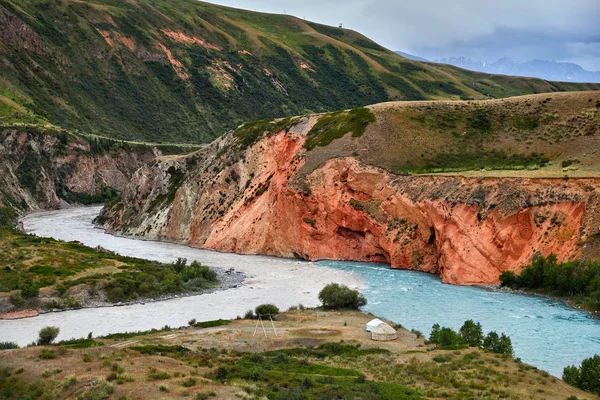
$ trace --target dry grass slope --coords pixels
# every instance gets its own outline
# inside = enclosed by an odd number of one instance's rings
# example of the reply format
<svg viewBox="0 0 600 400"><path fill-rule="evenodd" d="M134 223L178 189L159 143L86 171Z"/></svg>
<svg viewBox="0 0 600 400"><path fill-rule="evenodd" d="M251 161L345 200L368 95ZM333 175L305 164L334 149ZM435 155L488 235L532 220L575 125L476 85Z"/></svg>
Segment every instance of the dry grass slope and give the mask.
<svg viewBox="0 0 600 400"><path fill-rule="evenodd" d="M358 138L348 134L324 147L316 147L307 153L305 171L310 171L326 160L337 157L353 156L366 163L398 173L442 173L484 176L577 177L595 177L600 173L600 91L530 95L497 100L473 101L439 101L382 103L369 107L378 121L369 124L364 134Z"/></svg>

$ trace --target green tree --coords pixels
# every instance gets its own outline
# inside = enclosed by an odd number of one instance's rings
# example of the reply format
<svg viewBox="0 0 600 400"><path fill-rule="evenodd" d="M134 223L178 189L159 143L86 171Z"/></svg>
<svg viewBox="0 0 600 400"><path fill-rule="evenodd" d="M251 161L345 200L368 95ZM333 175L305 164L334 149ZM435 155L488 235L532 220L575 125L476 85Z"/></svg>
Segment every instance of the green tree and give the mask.
<svg viewBox="0 0 600 400"><path fill-rule="evenodd" d="M48 326L43 328L39 331L39 336L37 344L40 345L49 345L55 340L59 333L60 329L57 327L52 326Z"/></svg>
<svg viewBox="0 0 600 400"><path fill-rule="evenodd" d="M563 373L563 380L571 385L586 391L600 395L600 355L595 355L592 357L588 358L583 361L580 367L572 366L565 367Z"/></svg>
<svg viewBox="0 0 600 400"><path fill-rule="evenodd" d="M429 338L428 342L432 344L439 344L440 342L440 325L436 323L432 327L432 331Z"/></svg>
<svg viewBox="0 0 600 400"><path fill-rule="evenodd" d="M322 303L324 308L329 309L357 309L367 304L367 299L356 290L350 289L349 287L335 283L330 283L321 290L319 294L319 298Z"/></svg>
<svg viewBox="0 0 600 400"><path fill-rule="evenodd" d="M484 335L483 334L482 327L480 323L476 323L472 320L467 320L460 329L460 334L462 338L463 342L473 347L480 347L482 344Z"/></svg>
<svg viewBox="0 0 600 400"><path fill-rule="evenodd" d="M30 298L37 297L39 293L39 289L37 285L36 285L30 281L26 281L21 285L21 289L20 293L23 298L25 299Z"/></svg>
<svg viewBox="0 0 600 400"><path fill-rule="evenodd" d="M512 356L513 352L512 343L510 338L503 333L500 337L495 331L491 331L484 339L482 345L483 349L494 353L503 354L508 354Z"/></svg>
<svg viewBox="0 0 600 400"><path fill-rule="evenodd" d="M450 328L446 327L440 328L439 324L434 324L430 335L429 342L431 344L436 344L442 346L451 346L461 344L463 343L461 336L456 332Z"/></svg>
<svg viewBox="0 0 600 400"><path fill-rule="evenodd" d="M579 387L579 368L574 365L564 367L562 379L567 383L572 386L577 387Z"/></svg>
<svg viewBox="0 0 600 400"><path fill-rule="evenodd" d="M255 308L255 314L258 316L275 316L280 313L280 310L275 305L271 304L261 304Z"/></svg>
<svg viewBox="0 0 600 400"><path fill-rule="evenodd" d="M505 271L499 276L500 282L502 287L514 287L517 282L517 278L514 272L510 271Z"/></svg>
<svg viewBox="0 0 600 400"><path fill-rule="evenodd" d="M451 346L463 343L462 339L459 334L450 328L444 327L440 330L440 346Z"/></svg>

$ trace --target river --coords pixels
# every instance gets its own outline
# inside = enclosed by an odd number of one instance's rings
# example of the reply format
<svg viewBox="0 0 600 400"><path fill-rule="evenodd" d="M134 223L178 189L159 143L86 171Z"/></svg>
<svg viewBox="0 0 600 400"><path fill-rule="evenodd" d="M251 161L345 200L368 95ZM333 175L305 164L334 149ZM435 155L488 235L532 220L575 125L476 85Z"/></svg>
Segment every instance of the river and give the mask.
<svg viewBox="0 0 600 400"><path fill-rule="evenodd" d="M119 332L147 330L166 326L177 327L187 325L188 321L194 318L200 321L235 318L263 303L273 303L283 310L295 305L302 304L308 307L319 306L318 293L328 282L339 282L358 288L364 287L364 281L353 273L327 268L317 268L314 263L261 256L227 254L163 242L137 240L105 234L103 230L95 229L92 222L102 207L87 207L31 214L22 219L25 230L29 233L66 241L78 241L90 247L100 246L123 255L148 259L163 262L171 262L179 257L187 258L189 262L196 260L206 265L226 269L233 268L246 274L246 282L242 287L195 296L177 298L163 301L115 307L91 308L43 314L37 317L17 320L0 320L0 341L13 341L25 346L35 340L40 329L45 326L56 326L60 328L59 340L84 337L91 331L96 336Z"/></svg>
<svg viewBox="0 0 600 400"><path fill-rule="evenodd" d="M558 301L541 297L502 292L494 292L480 288L441 284L439 277L419 272L390 270L387 265L352 262L321 261L319 265L361 275L367 282L365 293L368 303L364 310L401 324L408 329L417 329L428 335L434 322L458 330L465 320L470 319L481 323L485 334L492 330L510 335L516 356L524 362L549 372L560 378L565 365L578 364L584 359L600 353L600 321L591 317L589 313L573 309Z"/></svg>
<svg viewBox="0 0 600 400"><path fill-rule="evenodd" d="M579 364L583 359L600 353L600 321L592 318L588 313L572 309L559 302L541 297L489 291L480 288L443 285L436 276L410 271L391 270L386 265L351 262L324 261L313 263L259 256L249 256L220 253L167 243L137 240L109 235L93 227L92 220L100 212L98 206L32 214L23 219L25 230L36 235L69 241L76 240L93 247L99 246L126 255L166 262L182 257L215 267L240 270L248 276L243 287L198 296L186 297L159 302L117 307L86 309L44 314L34 318L11 321L0 321L0 341L11 340L23 345L33 341L42 327L54 324L62 329L58 340L85 336L92 331L95 336L118 332L144 330L168 325L174 327L185 325L189 319L205 320L234 318L261 303L271 302L283 309L301 303L307 306L318 306L317 293L328 282L338 282L363 289L368 300L364 310L427 334L434 323L458 329L467 318L480 322L486 332L494 330L511 336L516 357L560 378L564 365Z"/></svg>

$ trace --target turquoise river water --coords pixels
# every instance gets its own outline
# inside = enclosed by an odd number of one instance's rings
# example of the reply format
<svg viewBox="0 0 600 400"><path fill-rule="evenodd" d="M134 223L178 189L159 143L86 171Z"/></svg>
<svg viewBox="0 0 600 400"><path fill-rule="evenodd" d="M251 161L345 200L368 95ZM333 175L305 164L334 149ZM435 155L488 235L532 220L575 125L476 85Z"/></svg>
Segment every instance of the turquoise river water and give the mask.
<svg viewBox="0 0 600 400"><path fill-rule="evenodd" d="M442 284L439 277L420 272L391 270L388 265L351 262L320 261L318 265L354 273L367 281L365 292L368 303L364 310L398 323L408 329L416 329L428 336L434 323L458 330L465 320L471 319L482 324L484 333L494 330L505 333L511 337L516 357L520 357L523 361L560 377L564 366L579 363L584 359L600 352L600 320L594 319L587 313L570 308L560 302L542 297L490 291L486 289Z"/></svg>
<svg viewBox="0 0 600 400"><path fill-rule="evenodd" d="M516 356L528 363L559 377L565 365L578 364L584 359L600 352L600 320L593 319L588 313L572 309L559 302L539 297L489 291L481 288L443 285L438 277L419 272L391 270L387 265L328 261L312 263L258 256L245 256L207 251L174 244L136 240L108 235L93 226L92 221L99 211L99 206L35 214L24 218L25 228L31 233L63 240L78 240L92 247L101 246L124 255L146 258L168 263L178 257L201 261L207 265L224 269L234 268L247 274L246 284L240 287L197 296L178 298L166 301L142 303L120 307L90 308L41 315L35 318L0 322L0 340L14 341L22 345L32 342L41 327L50 325L59 326L61 330L59 340L82 337L93 331L95 335L172 326L183 326L190 319L206 320L235 317L261 303L273 302L283 310L299 302L309 307L318 305L317 293L327 282L338 282L364 288L368 303L364 310L398 323L409 329L417 329L428 335L434 322L457 330L467 318L479 321L486 332L493 330L505 333L511 337Z"/></svg>

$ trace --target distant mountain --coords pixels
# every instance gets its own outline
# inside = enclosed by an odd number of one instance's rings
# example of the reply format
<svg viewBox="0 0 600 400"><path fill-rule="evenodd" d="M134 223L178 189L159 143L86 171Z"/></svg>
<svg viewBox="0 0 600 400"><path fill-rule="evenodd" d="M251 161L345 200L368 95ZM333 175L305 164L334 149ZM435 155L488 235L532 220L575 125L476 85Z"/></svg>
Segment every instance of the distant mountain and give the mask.
<svg viewBox="0 0 600 400"><path fill-rule="evenodd" d="M396 51L394 52L408 59L415 61L425 62L429 62L430 61L424 58L407 53L400 51Z"/></svg>
<svg viewBox="0 0 600 400"><path fill-rule="evenodd" d="M582 82L600 83L600 71L595 72L587 71L577 64L566 62L562 62L539 60L535 60L524 62L520 62L504 57L493 63L487 63L463 57L451 57L433 61L437 63L448 64L474 71L516 76L531 77L536 77L553 81Z"/></svg>

